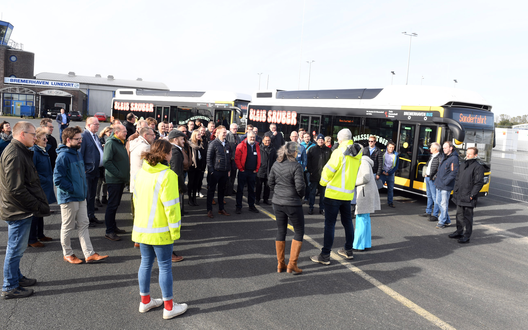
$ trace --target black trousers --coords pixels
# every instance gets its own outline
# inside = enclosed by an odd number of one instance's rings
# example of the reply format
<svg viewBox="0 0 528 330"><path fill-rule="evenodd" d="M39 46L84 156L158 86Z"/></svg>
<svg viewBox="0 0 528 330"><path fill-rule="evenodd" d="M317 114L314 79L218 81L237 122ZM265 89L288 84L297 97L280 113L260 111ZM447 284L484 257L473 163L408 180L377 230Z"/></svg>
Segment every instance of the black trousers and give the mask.
<svg viewBox="0 0 528 330"><path fill-rule="evenodd" d="M302 206L285 206L273 204L273 208L275 213L278 231L276 237L276 241L285 241L287 232L288 218L294 228L294 240L303 241L305 221L304 220L304 216Z"/></svg>
<svg viewBox="0 0 528 330"><path fill-rule="evenodd" d="M110 184L107 184L108 190L108 203L105 214L106 234L114 233L117 228L116 220L115 220L118 207L119 207L122 197L123 191L125 184L123 183L114 183Z"/></svg>
<svg viewBox="0 0 528 330"><path fill-rule="evenodd" d="M269 187L267 178L259 178L257 175L256 182L256 200L259 201L261 200L262 186L264 186L264 190L262 198L265 202L269 200L270 192L270 187Z"/></svg>
<svg viewBox="0 0 528 330"><path fill-rule="evenodd" d="M43 226L44 226L43 217L37 217L33 216L31 225L30 229L30 233L29 237L28 244L32 244L36 243L39 239L44 237Z"/></svg>
<svg viewBox="0 0 528 330"><path fill-rule="evenodd" d="M227 183L229 176L229 171L214 171L209 177L207 197L207 210L212 212L212 203L216 189L218 184L218 202L219 210L224 210L224 200L225 186Z"/></svg>
<svg viewBox="0 0 528 330"><path fill-rule="evenodd" d="M87 189L87 199L86 197L87 205L87 209L88 217L90 220L95 217L94 211L96 194L97 186L99 178L99 169L96 169L90 173L86 173Z"/></svg>
<svg viewBox="0 0 528 330"><path fill-rule="evenodd" d="M470 237L472 233L473 221L473 216L474 208L472 207L461 206L457 206L456 217L456 221L457 233L462 235L467 238L471 238ZM463 231L465 226L465 232Z"/></svg>
<svg viewBox="0 0 528 330"><path fill-rule="evenodd" d="M196 169L190 169L188 172L188 195L190 199L191 199L197 195L200 190L202 184L204 173L203 171Z"/></svg>
<svg viewBox="0 0 528 330"><path fill-rule="evenodd" d="M248 204L251 209L255 206L255 187L256 175L257 174L250 170L248 171L239 171L238 176L238 180L236 200L236 208L242 208L242 201L244 190L244 188L247 184L248 190Z"/></svg>

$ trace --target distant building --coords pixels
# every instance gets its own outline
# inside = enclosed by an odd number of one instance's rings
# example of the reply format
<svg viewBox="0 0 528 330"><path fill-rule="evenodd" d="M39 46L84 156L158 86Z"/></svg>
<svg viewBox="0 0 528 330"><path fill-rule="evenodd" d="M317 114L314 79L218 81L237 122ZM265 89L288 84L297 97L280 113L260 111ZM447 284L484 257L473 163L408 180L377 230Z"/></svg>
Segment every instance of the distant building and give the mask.
<svg viewBox="0 0 528 330"><path fill-rule="evenodd" d="M111 101L117 89L122 88L128 88L169 91L165 84L157 82L145 82L140 78L133 80L115 79L111 74L104 78L98 74L93 77L76 75L73 71L67 74L49 73L45 72L34 75L34 53L24 51L22 45L10 40L13 27L9 22L0 21L0 78L0 114L24 115L46 116L47 111L55 107L63 107L67 111L78 111L82 114L92 115L96 112L104 112L109 116L111 112Z"/></svg>

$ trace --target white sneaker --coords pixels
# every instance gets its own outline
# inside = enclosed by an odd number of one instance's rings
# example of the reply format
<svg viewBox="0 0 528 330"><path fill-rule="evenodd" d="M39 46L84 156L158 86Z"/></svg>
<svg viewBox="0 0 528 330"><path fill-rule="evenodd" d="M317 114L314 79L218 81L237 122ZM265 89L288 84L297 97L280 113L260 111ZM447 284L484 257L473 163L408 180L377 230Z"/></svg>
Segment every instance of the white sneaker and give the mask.
<svg viewBox="0 0 528 330"><path fill-rule="evenodd" d="M198 195L201 199L202 198L205 196L200 192L199 191Z"/></svg>
<svg viewBox="0 0 528 330"><path fill-rule="evenodd" d="M156 308L160 306L164 303L163 300L164 299L151 299L151 301L147 304L140 302L139 311L140 313L144 313L154 308Z"/></svg>
<svg viewBox="0 0 528 330"><path fill-rule="evenodd" d="M187 304L184 303L180 304L173 302L173 307L171 311L170 311L166 309L163 310L163 319L170 319L182 314L185 313L188 307Z"/></svg>

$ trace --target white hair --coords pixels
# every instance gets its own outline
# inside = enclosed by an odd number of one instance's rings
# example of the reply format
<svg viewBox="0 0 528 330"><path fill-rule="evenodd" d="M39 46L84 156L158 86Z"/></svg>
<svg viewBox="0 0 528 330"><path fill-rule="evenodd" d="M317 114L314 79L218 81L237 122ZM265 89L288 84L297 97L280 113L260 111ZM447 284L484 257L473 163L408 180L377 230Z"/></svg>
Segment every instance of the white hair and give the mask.
<svg viewBox="0 0 528 330"><path fill-rule="evenodd" d="M238 128L238 124L236 123L231 123L230 128L231 129L235 128L235 125L237 129Z"/></svg>
<svg viewBox="0 0 528 330"><path fill-rule="evenodd" d="M346 128L341 130L340 130L337 135L338 140L343 141L347 141L352 139L352 134L350 130Z"/></svg>
<svg viewBox="0 0 528 330"><path fill-rule="evenodd" d="M247 137L251 136L256 135L256 133L252 131L248 131L247 133Z"/></svg>

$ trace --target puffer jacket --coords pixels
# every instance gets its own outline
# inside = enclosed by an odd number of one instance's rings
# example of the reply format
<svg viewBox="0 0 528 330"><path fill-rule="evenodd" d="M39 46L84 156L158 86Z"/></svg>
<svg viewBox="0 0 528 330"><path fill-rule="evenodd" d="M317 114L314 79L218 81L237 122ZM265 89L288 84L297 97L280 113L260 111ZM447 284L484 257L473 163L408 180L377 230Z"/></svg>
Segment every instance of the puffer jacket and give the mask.
<svg viewBox="0 0 528 330"><path fill-rule="evenodd" d="M62 144L58 147L57 152L58 156L56 161L56 165L53 176L54 183L57 188L57 194L58 204L63 204L71 202L76 202L85 201L87 194L87 185L84 165L84 161L76 149L70 148Z"/></svg>
<svg viewBox="0 0 528 330"><path fill-rule="evenodd" d="M466 161L460 166L453 192L453 201L457 206L476 207L477 203L478 195L484 184L484 167L479 163L477 159L471 159Z"/></svg>
<svg viewBox="0 0 528 330"><path fill-rule="evenodd" d="M231 165L230 144L226 139L224 148L221 141L216 139L209 143L207 153L207 162L208 172L212 173L215 171L231 171Z"/></svg>
<svg viewBox="0 0 528 330"><path fill-rule="evenodd" d="M35 145L29 149L33 152L33 161L38 173L41 185L45 193L47 198L48 204L53 204L57 201L54 190L53 179L53 170L51 166L50 155L40 147Z"/></svg>
<svg viewBox="0 0 528 330"><path fill-rule="evenodd" d="M291 161L285 160L282 162L275 162L270 172L268 179L268 184L273 192L274 191L272 202L274 204L285 206L301 206L305 191L305 187L303 170L300 164L296 161Z"/></svg>
<svg viewBox="0 0 528 330"><path fill-rule="evenodd" d="M45 193L42 188L37 171L33 162L33 152L29 150L26 146L14 138L5 149L0 159L0 219L7 221L13 221L26 219L32 216L41 217L50 215L50 210Z"/></svg>
<svg viewBox="0 0 528 330"><path fill-rule="evenodd" d="M453 190L458 172L459 168L459 157L458 152L454 149L452 153L448 156L444 156L443 160L440 163L436 177L434 179L435 187L440 190L450 191Z"/></svg>

